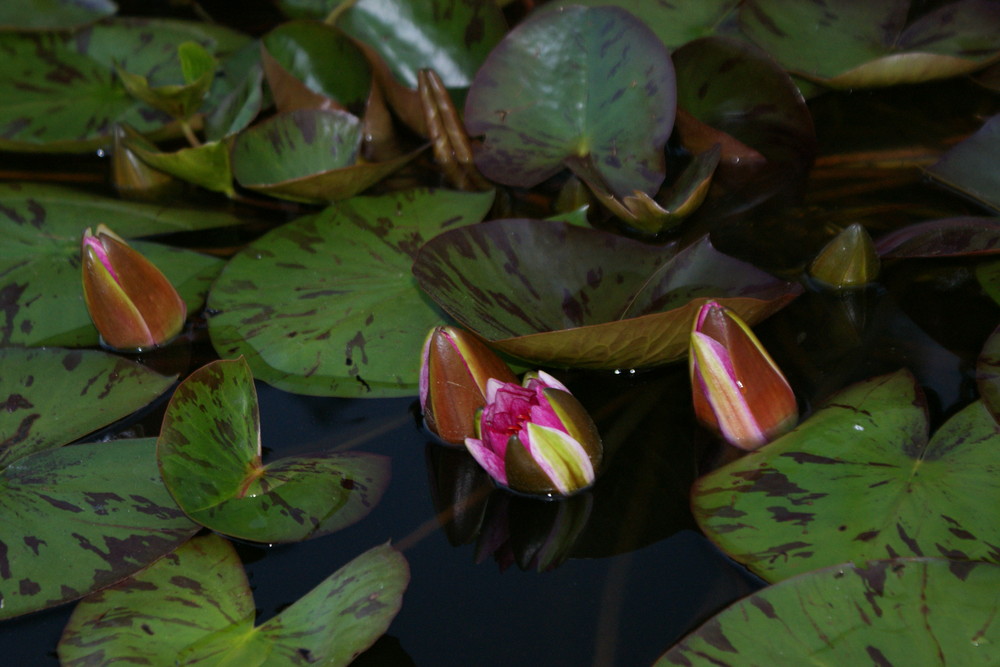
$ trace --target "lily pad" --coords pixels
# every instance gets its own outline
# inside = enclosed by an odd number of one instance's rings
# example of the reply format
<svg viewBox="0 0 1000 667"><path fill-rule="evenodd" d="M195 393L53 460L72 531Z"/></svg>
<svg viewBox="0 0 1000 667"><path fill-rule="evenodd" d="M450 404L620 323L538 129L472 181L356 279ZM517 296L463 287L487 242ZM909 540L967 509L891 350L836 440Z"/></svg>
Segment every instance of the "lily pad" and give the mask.
<svg viewBox="0 0 1000 667"><path fill-rule="evenodd" d="M185 517L164 489L156 465L152 438L77 445L38 452L21 458L0 471L0 523L3 527L0 549L4 571L0 581L0 620L64 603L111 584L135 572L170 551L200 528Z"/></svg>
<svg viewBox="0 0 1000 667"><path fill-rule="evenodd" d="M998 304L1000 304L1000 261L989 261L976 264L975 273L976 277L986 294Z"/></svg>
<svg viewBox="0 0 1000 667"><path fill-rule="evenodd" d="M226 28L191 22L137 19L113 19L72 32L20 33L0 33L0 49L4 54L4 67L0 73L0 149L23 151L88 151L109 143L114 123L126 122L144 134L159 132L174 135L178 133L169 116L131 97L115 74L115 67L147 77L150 85L175 84L184 80L176 48L183 42L196 41L218 58L232 52L248 42L246 37Z"/></svg>
<svg viewBox="0 0 1000 667"><path fill-rule="evenodd" d="M728 554L771 582L840 562L906 556L931 556L962 560L1000 561L1000 526L985 508L1000 502L1000 427L980 401L972 403L951 418L929 439L925 399L909 372L903 371L861 382L835 395L795 430L758 450L703 477L694 486L692 496L693 513L706 535Z"/></svg>
<svg viewBox="0 0 1000 667"><path fill-rule="evenodd" d="M389 463L385 457L357 452L343 453L328 451L283 458L263 464L258 407L252 374L244 359L215 361L189 375L176 390L167 408L158 442L157 454L163 481L181 508L195 521L220 533L267 543L298 541L327 534L355 523L375 507L388 483Z"/></svg>
<svg viewBox="0 0 1000 667"><path fill-rule="evenodd" d="M0 29L29 30L65 30L79 27L113 15L117 12L118 6L111 0L21 0L17 2L0 3Z"/></svg>
<svg viewBox="0 0 1000 667"><path fill-rule="evenodd" d="M996 157L1000 152L1000 114L992 117L974 134L949 150L935 163L927 168L927 173L934 179L971 197L985 206L1000 212L1000 170L996 165Z"/></svg>
<svg viewBox="0 0 1000 667"><path fill-rule="evenodd" d="M230 151L228 143L221 141L214 141L204 143L196 147L183 148L173 152L165 152L149 149L135 142L128 147L148 165L163 172L213 191L220 192L232 196L234 192L230 160Z"/></svg>
<svg viewBox="0 0 1000 667"><path fill-rule="evenodd" d="M174 381L128 359L96 350L0 348L0 393L5 409L0 411L0 468L31 453L62 446L128 415L145 406L168 389Z"/></svg>
<svg viewBox="0 0 1000 667"><path fill-rule="evenodd" d="M221 357L245 355L255 377L287 391L314 395L378 397L416 395L420 348L428 330L443 322L441 312L423 299L409 268L421 244L444 230L482 220L492 204L493 194L418 189L376 197L356 197L271 231L232 258L216 282L209 297L209 309L216 312L208 322L213 344Z"/></svg>
<svg viewBox="0 0 1000 667"><path fill-rule="evenodd" d="M696 667L730 664L761 665L798 664L847 665L986 665L994 661L993 648L1000 639L1000 632L994 620L997 612L996 590L1000 589L1000 567L983 563L963 563L931 558L902 558L857 564L847 563L810 572L754 593L719 613L661 657L654 667L677 665Z"/></svg>
<svg viewBox="0 0 1000 667"><path fill-rule="evenodd" d="M911 0L888 0L880 2L857 2L853 0L827 0L822 3L805 3L794 0L753 0L742 7L740 15L742 31L791 72L834 88L851 89L920 82L966 74L980 67L997 55L1000 45L1000 6L990 0L961 0L940 7L908 23Z"/></svg>
<svg viewBox="0 0 1000 667"><path fill-rule="evenodd" d="M286 665L307 664L346 665L384 633L402 605L402 596L410 578L406 559L388 544L373 548L346 564L284 611L260 626L254 626L255 611L252 592L234 547L220 536L209 535L191 540L143 572L82 601L74 611L57 648L62 665L72 665L110 662L160 664L166 656L176 657L177 664Z"/></svg>
<svg viewBox="0 0 1000 667"><path fill-rule="evenodd" d="M666 48L646 26L628 12L612 7L588 8L572 6L539 13L513 29L493 51L479 70L466 98L465 121L469 136L484 135L482 149L476 156L476 165L486 177L507 185L532 187L578 161L588 162L615 196L622 198L638 190L653 196L664 179L664 147L673 125L676 100L674 71Z"/></svg>
<svg viewBox="0 0 1000 667"><path fill-rule="evenodd" d="M79 257L83 230L100 222L111 222L115 232L124 237L199 227L194 221L176 222L185 212L179 209L168 213L155 206L99 198L91 195L72 195L71 191L41 186L17 185L0 188L0 234L5 240L0 249L0 345L47 345L80 346L97 345L98 337L83 302ZM212 280L223 264L217 259L196 253L147 242L134 241L130 244L157 266L173 284L187 304L188 312L198 312ZM231 217L197 213L197 219L231 223Z"/></svg>
<svg viewBox="0 0 1000 667"><path fill-rule="evenodd" d="M883 258L949 257L973 255L987 255L1000 253L1000 218L976 217L962 217L928 221L907 226L880 237L875 244L876 251Z"/></svg>
<svg viewBox="0 0 1000 667"><path fill-rule="evenodd" d="M546 365L610 369L655 366L685 357L693 318L701 304L712 297L739 313L747 322L756 323L780 309L800 292L800 288L716 251L705 237L680 252L676 245L653 246L609 233L556 221L513 219L494 221L450 231L426 243L412 268L422 289L451 316L507 353Z"/></svg>
<svg viewBox="0 0 1000 667"><path fill-rule="evenodd" d="M983 403L999 423L1000 421L1000 328L996 328L988 338L978 358L976 371L977 379L977 386Z"/></svg>

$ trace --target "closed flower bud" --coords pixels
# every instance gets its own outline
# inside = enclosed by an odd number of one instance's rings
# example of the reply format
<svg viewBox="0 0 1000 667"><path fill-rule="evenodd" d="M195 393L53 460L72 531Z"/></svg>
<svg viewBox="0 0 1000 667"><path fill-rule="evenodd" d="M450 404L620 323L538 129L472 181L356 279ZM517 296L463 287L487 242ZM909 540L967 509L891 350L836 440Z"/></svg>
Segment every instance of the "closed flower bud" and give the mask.
<svg viewBox="0 0 1000 667"><path fill-rule="evenodd" d="M472 334L454 327L437 327L429 333L424 345L419 382L420 403L425 423L429 430L448 443L461 445L467 437L475 435L476 412L484 406L488 380L494 378L503 382L516 382L516 377L507 365L488 347Z"/></svg>
<svg viewBox="0 0 1000 667"><path fill-rule="evenodd" d="M809 267L809 273L813 278L827 286L837 289L855 288L864 286L874 281L879 273L880 261L872 239L862 225L854 223L844 229L821 250Z"/></svg>
<svg viewBox="0 0 1000 667"><path fill-rule="evenodd" d="M181 331L186 317L186 305L165 276L149 261L103 224L98 226L96 235L88 228L84 233L81 244L82 281L84 297L89 313L105 344L115 349L135 351L156 347L169 341Z"/></svg>
<svg viewBox="0 0 1000 667"><path fill-rule="evenodd" d="M497 482L516 491L533 494L569 495L593 485L603 452L600 436L589 414L561 383L542 371L526 374L523 385L490 379L487 387L486 404L481 413L476 438L467 438L465 442L471 454Z"/></svg>
<svg viewBox="0 0 1000 667"><path fill-rule="evenodd" d="M794 427L798 416L795 396L786 379L746 323L731 311L714 301L708 301L700 310L695 320L690 340L690 372L695 413L700 422L718 433L731 444L746 450L756 449Z"/></svg>

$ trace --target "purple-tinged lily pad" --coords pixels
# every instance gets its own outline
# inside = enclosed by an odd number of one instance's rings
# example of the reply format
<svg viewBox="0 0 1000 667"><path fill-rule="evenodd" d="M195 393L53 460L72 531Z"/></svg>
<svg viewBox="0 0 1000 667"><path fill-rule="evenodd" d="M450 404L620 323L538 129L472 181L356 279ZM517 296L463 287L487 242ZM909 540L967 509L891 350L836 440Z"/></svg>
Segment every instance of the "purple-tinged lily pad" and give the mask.
<svg viewBox="0 0 1000 667"><path fill-rule="evenodd" d="M1000 524L989 510L1000 502L1000 426L980 400L956 413L929 439L925 399L910 372L902 371L861 382L833 395L813 415L788 434L696 481L692 494L693 514L707 536L728 554L771 582L841 562L907 556L929 556L968 561L1000 561Z"/></svg>
<svg viewBox="0 0 1000 667"><path fill-rule="evenodd" d="M193 539L142 572L78 603L57 647L62 664L161 664L167 655L178 664L281 665L346 665L384 633L402 605L402 597L409 580L409 569L404 557L388 544L368 550L339 569L285 610L260 626L255 626L254 598L238 555L230 543L215 534Z"/></svg>
<svg viewBox="0 0 1000 667"><path fill-rule="evenodd" d="M477 222L485 216L493 201L493 193L467 193L439 190L413 190L376 197L356 197L274 229L233 257L212 288L208 307L216 312L208 322L213 344L221 357L245 355L256 378L288 391L313 395L374 397L416 395L420 350L428 329L444 322L441 312L423 297L409 269L422 243L447 229Z"/></svg>
<svg viewBox="0 0 1000 667"><path fill-rule="evenodd" d="M1000 422L1000 327L994 330L985 343L978 359L976 371L977 379L977 386L983 403L998 422Z"/></svg>
<svg viewBox="0 0 1000 667"><path fill-rule="evenodd" d="M326 451L287 457L263 463L257 398L249 365L242 359L215 361L189 375L176 390L168 406L157 445L157 456L163 481L179 505L192 520L223 534L261 542L282 542L299 541L338 531L367 515L379 501L389 479L389 462L385 457L363 453Z"/></svg>
<svg viewBox="0 0 1000 667"><path fill-rule="evenodd" d="M723 665L919 665L929 666L989 664L1000 635L995 619L997 608L996 593L1000 588L1000 567L985 563L964 563L932 558L901 558L835 565L800 575L754 593L723 610L663 655L653 667L709 667Z"/></svg>
<svg viewBox="0 0 1000 667"><path fill-rule="evenodd" d="M992 117L974 134L949 150L935 163L927 168L927 173L934 179L971 197L985 206L1000 212L1000 169L997 165L997 157L1000 153L1000 114Z"/></svg>
<svg viewBox="0 0 1000 667"><path fill-rule="evenodd" d="M1000 5L992 0L961 0L939 7L908 23L912 0L883 0L879 2L859 2L855 0L826 0L821 3L792 0L750 0L741 8L740 17L743 32L791 72L835 88L865 88L926 81L967 74L994 58L1000 48Z"/></svg>
<svg viewBox="0 0 1000 667"><path fill-rule="evenodd" d="M680 252L676 245L653 246L609 233L556 221L514 219L493 221L450 231L425 244L412 268L422 289L454 318L504 351L540 364L608 369L655 366L685 357L693 318L700 305L711 297L737 311L747 322L756 323L778 310L800 292L800 286L777 279L745 263L717 252L705 237Z"/></svg>
<svg viewBox="0 0 1000 667"><path fill-rule="evenodd" d="M476 76L466 98L465 121L469 136L484 135L482 150L476 154L476 165L486 177L507 185L532 187L580 160L589 162L613 194L622 199L637 190L653 196L664 179L664 146L673 126L676 99L674 71L666 48L644 24L627 12L611 7L589 8L574 6L540 12L511 31L490 55Z"/></svg>
<svg viewBox="0 0 1000 667"><path fill-rule="evenodd" d="M86 25L115 14L118 8L116 3L111 0L20 0L16 2L0 3L0 30L11 29L20 31L33 30L66 30Z"/></svg>
<svg viewBox="0 0 1000 667"><path fill-rule="evenodd" d="M231 216L121 201L49 186L22 184L0 185L0 238L4 239L0 249L0 345L33 345L85 346L98 344L98 335L84 304L79 260L81 239L84 229L109 222L116 233L127 238L158 233L234 224L240 221ZM206 291L223 264L218 259L193 252L147 242L131 241L131 245L157 266L178 290L191 314L200 310Z"/></svg>
<svg viewBox="0 0 1000 667"><path fill-rule="evenodd" d="M945 257L1000 254L1000 218L976 217L962 217L923 222L907 226L882 236L874 244L880 257L888 258Z"/></svg>
<svg viewBox="0 0 1000 667"><path fill-rule="evenodd" d="M183 515L164 488L156 467L153 439L91 443L43 451L21 458L0 471L0 549L3 572L0 583L0 620L50 607L84 596L126 577L169 552L200 528Z"/></svg>
<svg viewBox="0 0 1000 667"><path fill-rule="evenodd" d="M128 359L96 350L0 348L0 412L0 468L28 454L63 446L146 406L170 387L176 378L162 376Z"/></svg>

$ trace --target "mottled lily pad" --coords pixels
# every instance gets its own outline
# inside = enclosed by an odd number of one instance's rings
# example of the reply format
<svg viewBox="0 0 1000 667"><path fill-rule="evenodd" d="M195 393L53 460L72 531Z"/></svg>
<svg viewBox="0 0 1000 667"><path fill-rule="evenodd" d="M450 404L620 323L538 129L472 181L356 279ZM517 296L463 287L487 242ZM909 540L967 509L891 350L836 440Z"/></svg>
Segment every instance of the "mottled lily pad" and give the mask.
<svg viewBox="0 0 1000 667"><path fill-rule="evenodd" d="M425 244L412 268L422 289L456 320L510 354L547 365L611 369L655 366L685 357L694 313L710 297L737 311L745 319L754 324L781 308L800 292L799 288L716 251L706 237L680 252L676 245L654 246L601 231L554 221L513 219L492 221L447 232Z"/></svg>
<svg viewBox="0 0 1000 667"><path fill-rule="evenodd" d="M189 375L176 390L168 406L158 441L157 455L163 480L173 497L190 518L218 532L240 538L269 543L299 541L337 531L367 515L379 501L389 479L389 461L384 457L365 453L325 451L282 458L265 464L262 459L258 405L252 374L244 359L215 361Z"/></svg>
<svg viewBox="0 0 1000 667"><path fill-rule="evenodd" d="M935 163L927 168L927 173L936 180L965 194L993 210L1000 212L1000 171L997 167L996 158L1000 151L1000 115L996 115L987 120L983 127L970 137L949 150Z"/></svg>
<svg viewBox="0 0 1000 667"><path fill-rule="evenodd" d="M402 596L410 578L406 559L389 545L375 547L346 564L281 613L260 626L254 626L255 611L252 592L234 547L218 535L194 538L146 570L82 601L74 611L57 648L62 665L77 665L108 662L160 664L167 655L178 664L281 665L313 664L346 665L385 632L402 605Z"/></svg>
<svg viewBox="0 0 1000 667"><path fill-rule="evenodd" d="M62 446L130 414L150 403L173 384L174 378L163 376L129 359L95 350L0 348L0 403L5 409L0 410L0 468L31 453Z"/></svg>
<svg viewBox="0 0 1000 667"><path fill-rule="evenodd" d="M667 49L647 27L626 11L611 7L589 8L572 6L539 13L512 30L492 52L476 76L466 98L465 121L469 136L483 135L482 150L476 154L476 165L486 177L507 185L531 187L582 160L605 181L606 188L620 199L638 190L653 196L665 177L663 149L673 125L676 97L674 72Z"/></svg>
<svg viewBox="0 0 1000 667"><path fill-rule="evenodd" d="M928 221L907 226L880 237L875 244L876 252L884 258L948 257L974 255L986 255L1000 253L1000 218L976 217L962 217Z"/></svg>
<svg viewBox="0 0 1000 667"><path fill-rule="evenodd" d="M903 371L861 382L835 395L794 431L700 479L693 488L692 509L705 534L726 552L771 582L835 563L902 556L929 556L963 560L1000 561L1000 524L987 509L1000 501L1000 427L980 401L972 403L951 418L929 439L925 400L910 372Z"/></svg>
<svg viewBox="0 0 1000 667"><path fill-rule="evenodd" d="M120 235L126 237L234 223L233 217L176 209L169 212L159 207L74 193L70 190L34 185L0 186L0 237L6 239L0 247L0 345L42 345L85 346L98 344L98 334L90 319L83 300L79 258L81 237L84 229L104 222ZM133 241L131 245L157 266L175 286L192 313L199 310L209 285L223 264L217 259L196 253L147 242Z"/></svg>
<svg viewBox="0 0 1000 667"><path fill-rule="evenodd" d="M715 616L661 657L654 667L685 666L814 664L831 665L990 665L994 660L993 648L999 641L996 592L1000 589L1000 567L984 563L965 563L929 558L902 558L857 564L847 563L809 572L750 595Z"/></svg>
<svg viewBox="0 0 1000 667"><path fill-rule="evenodd" d="M130 96L115 73L115 67L147 77L150 85L176 84L184 80L176 48L183 42L196 41L218 58L231 53L248 42L246 37L225 28L199 23L163 20L113 19L72 32L20 33L0 33L0 49L4 54L4 66L0 74L0 149L26 151L88 151L109 143L114 123L126 122L144 134L160 132L176 135L179 131L168 114L154 109Z"/></svg>
<svg viewBox="0 0 1000 667"><path fill-rule="evenodd" d="M118 581L174 549L199 528L178 509L163 486L156 465L153 439L84 444L43 451L21 458L0 471L0 562L3 566L0 581L0 620L67 602Z"/></svg>
<svg viewBox="0 0 1000 667"><path fill-rule="evenodd" d="M1000 5L990 0L961 0L944 5L908 23L911 0L884 0L880 2L858 2L854 0L827 0L823 3L801 2L797 0L751 0L740 9L741 28L748 37L767 51L787 69L797 74L835 88L863 88L926 81L966 74L980 67L994 57L1000 49Z"/></svg>
<svg viewBox="0 0 1000 667"><path fill-rule="evenodd" d="M318 214L296 220L261 237L230 261L211 290L208 307L215 312L208 325L215 349L222 357L246 356L255 377L285 390L314 395L365 396L403 396L416 394L421 344L429 329L443 322L441 312L423 298L409 269L421 244L444 230L482 220L492 204L493 193L466 193L438 190L413 190L376 197L358 197L339 203Z"/></svg>
<svg viewBox="0 0 1000 667"><path fill-rule="evenodd" d="M111 0L20 0L16 2L0 3L0 29L29 30L64 30L79 27L113 15L117 12L117 4Z"/></svg>

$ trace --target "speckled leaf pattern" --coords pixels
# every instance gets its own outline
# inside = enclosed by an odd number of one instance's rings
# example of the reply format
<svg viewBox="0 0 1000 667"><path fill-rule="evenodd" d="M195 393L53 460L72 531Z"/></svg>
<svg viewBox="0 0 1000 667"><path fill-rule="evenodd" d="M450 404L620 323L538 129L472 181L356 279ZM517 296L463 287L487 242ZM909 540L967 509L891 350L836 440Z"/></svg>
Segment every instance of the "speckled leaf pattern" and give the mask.
<svg viewBox="0 0 1000 667"><path fill-rule="evenodd" d="M929 558L902 558L857 564L847 563L809 572L754 593L716 615L662 656L654 667L767 667L786 664L903 666L996 665L996 647L1000 639L1000 625L995 621L1000 598L1000 566L983 563L965 563Z"/></svg>
<svg viewBox="0 0 1000 667"><path fill-rule="evenodd" d="M410 269L420 245L443 231L482 220L492 204L493 193L465 193L441 190L413 190L376 197L356 197L278 228L255 241L231 260L211 290L208 307L216 312L208 322L214 348L224 357L246 356L255 377L283 389L305 394L372 397L416 395L420 348L428 330L442 322L442 315L419 291Z"/></svg>
<svg viewBox="0 0 1000 667"><path fill-rule="evenodd" d="M999 423L1000 421L1000 326L986 340L977 362L976 372L977 386L984 405Z"/></svg>
<svg viewBox="0 0 1000 667"><path fill-rule="evenodd" d="M123 237L198 228L200 223L234 224L232 217L199 213L191 220L183 221L183 216L190 213L182 209L167 213L159 207L75 194L68 190L34 185L8 185L0 187L0 263L0 345L48 345L81 346L98 344L98 334L89 317L83 299L79 258L81 237L84 229L104 222ZM210 284L222 266L219 260L205 255L146 242L133 241L129 244L156 265L173 284L187 304L188 312L198 312Z"/></svg>
<svg viewBox="0 0 1000 667"><path fill-rule="evenodd" d="M1000 218L978 217L959 217L915 223L881 236L875 244L876 251L883 258L945 257L995 254L1000 253Z"/></svg>
<svg viewBox="0 0 1000 667"><path fill-rule="evenodd" d="M174 381L123 357L92 350L0 348L0 405L5 409L0 409L0 468L28 454L64 445L130 414L146 405L169 388Z"/></svg>
<svg viewBox="0 0 1000 667"><path fill-rule="evenodd" d="M228 29L203 24L164 20L112 19L74 33L0 33L0 48L3 52L5 65L0 74L0 149L30 151L87 151L109 143L113 124L124 121L143 133L163 130L170 122L169 116L131 98L115 75L116 64L129 72L149 76L151 85L177 84L184 82L175 48L184 41L197 41L217 56L223 56L245 45L247 38Z"/></svg>
<svg viewBox="0 0 1000 667"><path fill-rule="evenodd" d="M336 25L349 35L373 48L384 60L400 83L412 89L417 88L417 74L422 67L434 69L448 88L466 88L487 55L505 33L506 25L503 16L493 0L426 0L420 3L409 0L358 0L338 18Z"/></svg>
<svg viewBox="0 0 1000 667"><path fill-rule="evenodd" d="M198 529L177 507L163 486L156 465L153 439L92 443L44 451L18 459L0 472L0 620L73 600L128 576L176 547Z"/></svg>
<svg viewBox="0 0 1000 667"><path fill-rule="evenodd" d="M945 5L907 25L910 0L884 0L880 2L858 2L854 0L826 0L822 3L787 0L753 0L741 7L740 22L743 32L789 70L838 88L872 87L903 83L912 83L961 75L975 70L1000 50L1000 5L990 0L960 0Z"/></svg>
<svg viewBox="0 0 1000 667"><path fill-rule="evenodd" d="M49 30L70 29L91 23L117 13L117 4L111 0L20 0L16 2L0 3L0 28L22 30Z"/></svg>
<svg viewBox="0 0 1000 667"><path fill-rule="evenodd" d="M711 296L737 311L747 321L755 323L779 309L801 290L713 249L706 236L679 253L675 245L653 246L606 232L553 221L508 218L450 231L425 244L412 268L423 290L454 318L507 352L543 364L607 369L655 366L685 357L692 322L699 305Z"/></svg>
<svg viewBox="0 0 1000 667"><path fill-rule="evenodd" d="M109 664L113 662L157 665L170 655L170 664L195 665L285 666L323 664L331 667L347 664L385 632L400 607L410 575L404 557L388 545L373 548L349 562L283 612L262 625L254 628L254 606L251 591L235 550L226 540L214 534L191 540L143 572L82 601L74 611L59 643L59 658L65 667Z"/></svg>
<svg viewBox="0 0 1000 667"><path fill-rule="evenodd" d="M935 163L927 168L927 173L934 179L971 197L995 211L1000 212L1000 171L996 167L996 157L1000 152L1000 115L994 115L974 134L949 150Z"/></svg>
<svg viewBox="0 0 1000 667"><path fill-rule="evenodd" d="M283 542L298 541L334 532L366 516L379 501L389 480L389 461L385 457L358 452L343 453L327 451L288 457L265 463L262 459L257 398L250 369L243 359L215 361L192 373L176 390L167 408L158 442L157 456L164 483L182 509L194 520L223 534L263 542Z"/></svg>
<svg viewBox="0 0 1000 667"><path fill-rule="evenodd" d="M539 13L512 30L489 56L473 82L466 100L465 121L470 136L483 135L482 150L476 153L476 166L489 178L508 185L532 187L579 160L588 160L612 193L621 198L639 190L653 196L665 177L663 148L673 126L676 98L674 73L668 52L655 34L628 12L611 7L589 8L574 6Z"/></svg>
<svg viewBox="0 0 1000 667"><path fill-rule="evenodd" d="M692 491L693 513L706 535L732 556L771 582L839 562L907 556L945 557L950 559L1000 561L1000 525L991 509L1000 503L1000 427L979 400L954 415L929 439L925 402L910 372L901 371L861 382L833 396L797 429L756 451L699 479Z"/></svg>

